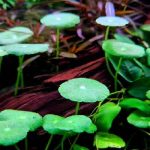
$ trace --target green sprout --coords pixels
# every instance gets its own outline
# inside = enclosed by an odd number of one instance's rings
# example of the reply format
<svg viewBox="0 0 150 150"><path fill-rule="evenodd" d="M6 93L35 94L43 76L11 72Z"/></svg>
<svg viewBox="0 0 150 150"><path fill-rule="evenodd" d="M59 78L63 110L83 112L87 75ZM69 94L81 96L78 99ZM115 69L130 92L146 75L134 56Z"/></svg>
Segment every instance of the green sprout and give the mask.
<svg viewBox="0 0 150 150"><path fill-rule="evenodd" d="M108 97L110 93L108 88L103 84L95 80L86 78L76 78L67 81L61 84L58 90L62 97L63 96L65 98L75 102L77 102L76 108L75 110L75 114L78 114L79 108L80 106L80 102L93 103L99 101L103 101Z"/></svg>
<svg viewBox="0 0 150 150"><path fill-rule="evenodd" d="M127 43L118 41L119 40L111 39L109 40L105 40L102 45L103 50L104 50L108 57L108 54L114 56L120 57L118 65L116 71L114 78L114 82L115 90L117 90L117 83L118 73L120 69L122 62L124 58L129 59L137 58L142 57L145 55L145 49L142 47L138 45L132 44Z"/></svg>
<svg viewBox="0 0 150 150"><path fill-rule="evenodd" d="M125 141L124 143L123 139L116 135L104 132L98 132L95 137L94 144L95 145L97 149L112 148L120 148L125 147Z"/></svg>
<svg viewBox="0 0 150 150"><path fill-rule="evenodd" d="M55 14L50 14L45 16L41 19L41 23L45 25L46 26L50 26L48 27L55 28L56 30L56 57L59 57L60 51L60 43L59 39L60 35L60 30L62 29L71 28L78 24L79 24L80 20L79 16L76 15L71 13L53 13Z"/></svg>
<svg viewBox="0 0 150 150"><path fill-rule="evenodd" d="M9 45L3 46L3 48L8 54L12 54L18 56L19 60L18 72L16 81L15 86L15 90L14 94L17 95L18 93L18 88L19 86L23 87L24 86L23 71L22 64L23 66L24 57L25 55L29 55L33 54L40 53L48 51L49 47L49 45L47 44L13 44Z"/></svg>

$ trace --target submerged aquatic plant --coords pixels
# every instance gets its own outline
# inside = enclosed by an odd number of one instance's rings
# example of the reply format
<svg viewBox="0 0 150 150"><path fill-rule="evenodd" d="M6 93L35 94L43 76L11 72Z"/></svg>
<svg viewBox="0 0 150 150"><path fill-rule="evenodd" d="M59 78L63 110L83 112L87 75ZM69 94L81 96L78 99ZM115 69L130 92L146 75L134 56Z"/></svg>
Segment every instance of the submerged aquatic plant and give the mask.
<svg viewBox="0 0 150 150"><path fill-rule="evenodd" d="M125 147L125 143L119 136L105 132L98 132L95 137L94 144L95 145L97 149L112 148L120 148Z"/></svg>
<svg viewBox="0 0 150 150"><path fill-rule="evenodd" d="M13 120L8 120L4 118L0 118L0 145L5 146L10 146L14 145L17 150L19 150L18 146L16 144L20 141L26 138L27 134L29 130L29 127L25 125L21 124L20 123L15 121L15 119Z"/></svg>
<svg viewBox="0 0 150 150"><path fill-rule="evenodd" d="M42 116L37 113L33 112L17 110L7 109L5 110L0 112L0 126L6 125L4 127L0 129L1 132L6 133L6 134L0 137L0 145L1 143L1 142L5 142L3 145L5 144L5 146L12 145L20 141L25 138L25 149L28 150L28 142L26 136L27 138L27 133L30 131L34 131L38 128L42 126L43 120L42 121ZM18 148L16 147L16 149L20 149ZM7 140L8 141L3 141L5 140ZM3 137L3 140L2 139Z"/></svg>
<svg viewBox="0 0 150 150"><path fill-rule="evenodd" d="M129 123L136 127L141 128L148 128L149 130L150 126L150 115L145 114L145 113L138 110L133 112L127 117L128 124Z"/></svg>
<svg viewBox="0 0 150 150"><path fill-rule="evenodd" d="M80 102L84 102L91 103L99 101L103 101L108 97L110 93L108 88L103 84L95 80L86 78L75 78L70 80L69 80L61 84L58 90L61 95L62 96L67 99L72 101L77 102L76 108L75 110L75 114L78 114L80 103ZM71 92L68 92L69 91Z"/></svg>
<svg viewBox="0 0 150 150"><path fill-rule="evenodd" d="M18 93L18 88L19 86L23 87L24 85L23 72L23 68L22 68L24 57L25 55L29 55L33 54L40 53L48 51L49 47L49 45L47 44L13 44L9 45L3 46L3 48L8 54L12 54L18 56L19 60L18 72L16 81L15 86L15 93L13 94L17 95Z"/></svg>
<svg viewBox="0 0 150 150"><path fill-rule="evenodd" d="M145 56L145 49L141 46L133 44L123 42L113 39L109 39L111 40L105 40L102 45L103 50L104 50L107 55L107 57L109 57L108 54L111 55L115 56L120 57L119 60L119 61L116 71L114 78L114 82L115 90L117 90L117 81L118 73L120 69L122 62L124 58L128 59L139 58Z"/></svg>
<svg viewBox="0 0 150 150"><path fill-rule="evenodd" d="M56 29L56 57L59 57L60 51L60 41L59 43L60 30L74 27L75 25L79 24L80 20L79 16L76 15L71 13L53 13L55 14L50 14L45 16L41 19L41 23L52 28Z"/></svg>
<svg viewBox="0 0 150 150"><path fill-rule="evenodd" d="M51 134L51 136L45 148L45 150L49 150L48 149L51 143L53 136L53 135L57 134L58 135L63 135L62 139L60 145L61 143L61 149L63 150L64 144L65 139L69 136L70 136L84 132L90 133L94 133L96 130L96 126L92 123L91 119L83 115L76 115L70 116L66 118L57 115L49 114L45 116L44 115L43 122L43 126L44 130ZM70 149L71 150L73 147L75 143L73 143ZM58 147L59 149L59 144Z"/></svg>

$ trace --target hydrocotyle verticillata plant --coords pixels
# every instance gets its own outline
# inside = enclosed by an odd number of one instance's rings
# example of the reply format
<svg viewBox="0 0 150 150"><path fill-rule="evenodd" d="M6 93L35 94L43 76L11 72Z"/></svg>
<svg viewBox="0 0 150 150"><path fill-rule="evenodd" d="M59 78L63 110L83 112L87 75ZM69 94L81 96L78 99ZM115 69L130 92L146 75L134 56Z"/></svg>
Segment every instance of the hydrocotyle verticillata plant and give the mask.
<svg viewBox="0 0 150 150"><path fill-rule="evenodd" d="M115 76L114 77L114 82L115 90L117 90L117 79L119 78L117 78L122 62L122 61L124 58L128 59L139 58L145 56L145 49L141 46L133 44L122 42L119 41L114 39L108 39L110 40L105 40L102 45L103 50L104 50L106 54L107 52L107 57L109 57L109 55L120 57L119 62L117 67Z"/></svg>
<svg viewBox="0 0 150 150"><path fill-rule="evenodd" d="M92 79L84 78L75 78L70 80L69 80L61 84L58 90L61 96L62 96L67 99L77 103L75 111L75 114L78 114L80 103L80 102L93 103L99 101L103 101L109 96L110 92L108 88L103 84L98 81ZM71 92L68 92L69 91Z"/></svg>
<svg viewBox="0 0 150 150"><path fill-rule="evenodd" d="M60 51L60 44L59 40L60 34L60 30L69 28L76 27L74 26L80 23L80 19L79 16L71 13L67 13L63 12L64 13L55 13L44 16L41 20L41 23L52 28L56 29L56 57L59 57Z"/></svg>
<svg viewBox="0 0 150 150"><path fill-rule="evenodd" d="M18 72L16 81L15 86L15 93L13 94L17 95L18 93L18 88L19 86L23 87L24 86L23 71L22 64L23 66L24 57L25 55L29 55L38 53L42 53L48 51L49 47L49 44L10 44L12 45L7 45L2 47L8 54L12 54L18 56L19 60Z"/></svg>
<svg viewBox="0 0 150 150"><path fill-rule="evenodd" d="M45 116L44 115L43 122L44 120L43 125L44 130L51 134L52 135L49 140L46 146L45 150L48 150L49 147L53 137L53 135L57 134L59 135L63 135L60 145L62 150L63 150L64 144L64 142L66 138L76 134L83 133L81 132L94 133L96 130L96 126L92 123L91 119L83 115L76 115L70 116L66 118L57 115L49 114ZM73 144L71 146L70 150L72 149L75 143L74 141ZM59 149L59 144L58 147Z"/></svg>
<svg viewBox="0 0 150 150"><path fill-rule="evenodd" d="M25 141L25 149L27 150L28 148L27 134L30 131L34 131L38 128L42 126L43 120L42 121L42 116L37 113L33 112L17 110L7 109L5 110L0 112L0 126L1 124L1 119L3 123L4 122L5 122L9 124L9 122L14 124L13 125L12 128L9 128L13 130L9 132L13 132L15 137L14 138L12 134L11 136L11 133L10 134L6 134L8 139L13 142L13 138L18 139L22 140L22 138L26 138ZM16 127L16 128L14 131L13 126ZM16 129L17 131L15 134L15 131ZM16 141L18 142L20 140Z"/></svg>
<svg viewBox="0 0 150 150"><path fill-rule="evenodd" d="M100 16L100 17L96 19L96 23L102 25L102 26L106 26L106 29L105 36L104 40L107 40L109 35L110 28L118 27L122 27L128 24L129 23L128 20L124 19L126 18L115 16L115 9L113 3L109 2L106 2L105 9L106 15L108 16ZM106 63L107 68L111 76L115 78L116 75L117 77L117 73L116 72L115 76L111 70L108 59L107 53L105 53L105 57Z"/></svg>

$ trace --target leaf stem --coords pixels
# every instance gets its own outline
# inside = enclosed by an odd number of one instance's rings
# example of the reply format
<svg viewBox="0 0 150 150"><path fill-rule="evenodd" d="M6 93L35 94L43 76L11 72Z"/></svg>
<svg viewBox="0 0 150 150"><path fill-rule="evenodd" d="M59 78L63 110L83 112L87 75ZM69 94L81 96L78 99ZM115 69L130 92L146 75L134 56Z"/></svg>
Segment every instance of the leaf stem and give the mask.
<svg viewBox="0 0 150 150"><path fill-rule="evenodd" d="M60 53L60 29L58 27L56 30L56 58L58 58Z"/></svg>
<svg viewBox="0 0 150 150"><path fill-rule="evenodd" d="M122 58L123 60L122 56L119 60L119 61L116 71L114 78L114 87L115 91L117 91L118 85L117 83L118 75L122 62Z"/></svg>
<svg viewBox="0 0 150 150"><path fill-rule="evenodd" d="M48 150L53 138L53 135L51 135L46 145L45 150Z"/></svg>
<svg viewBox="0 0 150 150"><path fill-rule="evenodd" d="M17 70L17 72L18 70L17 77L15 85L15 90L14 95L16 96L18 93L18 88L20 84L20 80L21 80L21 84L23 87L23 74L22 67L24 56L19 56L19 65Z"/></svg>
<svg viewBox="0 0 150 150"><path fill-rule="evenodd" d="M80 107L80 102L77 102L75 110L75 115L78 115Z"/></svg>

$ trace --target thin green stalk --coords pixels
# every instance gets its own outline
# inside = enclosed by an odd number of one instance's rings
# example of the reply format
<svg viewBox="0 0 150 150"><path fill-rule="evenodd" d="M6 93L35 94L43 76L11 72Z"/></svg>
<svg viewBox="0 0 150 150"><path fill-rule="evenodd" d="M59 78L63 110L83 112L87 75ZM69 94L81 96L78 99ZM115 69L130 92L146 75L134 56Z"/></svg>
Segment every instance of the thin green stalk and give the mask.
<svg viewBox="0 0 150 150"><path fill-rule="evenodd" d="M64 142L66 138L66 134L64 134L61 141L61 150L64 150Z"/></svg>
<svg viewBox="0 0 150 150"><path fill-rule="evenodd" d="M51 135L49 139L45 148L45 150L48 150L52 141L53 137L53 135Z"/></svg>
<svg viewBox="0 0 150 150"><path fill-rule="evenodd" d="M20 86L23 87L24 87L24 83L23 72L22 66L23 64L24 56L20 56L20 65L21 69L20 82Z"/></svg>
<svg viewBox="0 0 150 150"><path fill-rule="evenodd" d="M60 30L61 29L57 28L56 33L56 57L59 57L60 51Z"/></svg>
<svg viewBox="0 0 150 150"><path fill-rule="evenodd" d="M23 56L19 56L19 61L18 72L16 81L15 86L15 91L14 95L16 96L18 93L18 88L21 82L22 85L23 81L23 73L22 69L23 59L24 57ZM21 80L21 81L20 82L20 80Z"/></svg>
<svg viewBox="0 0 150 150"><path fill-rule="evenodd" d="M80 106L80 102L77 102L75 110L75 114L76 116L79 112Z"/></svg>
<svg viewBox="0 0 150 150"><path fill-rule="evenodd" d="M118 79L118 74L121 66L122 60L123 59L122 56L119 60L119 61L116 71L114 78L114 88L116 92L118 87L117 81Z"/></svg>
<svg viewBox="0 0 150 150"><path fill-rule="evenodd" d="M2 64L3 58L4 57L0 57L0 73L1 71Z"/></svg>
<svg viewBox="0 0 150 150"><path fill-rule="evenodd" d="M28 150L28 140L26 136L25 141L25 150Z"/></svg>
<svg viewBox="0 0 150 150"><path fill-rule="evenodd" d="M108 59L107 53L105 51L105 56L106 66L108 70L108 71L113 78L114 76L112 71L111 71ZM107 26L104 39L107 40L109 35L110 28L111 27Z"/></svg>
<svg viewBox="0 0 150 150"><path fill-rule="evenodd" d="M18 145L15 144L14 146L16 150L20 150L20 147L19 149Z"/></svg>
<svg viewBox="0 0 150 150"><path fill-rule="evenodd" d="M75 145L80 135L81 134L78 134L72 144L70 148L70 150L72 150L74 145Z"/></svg>
<svg viewBox="0 0 150 150"><path fill-rule="evenodd" d="M66 138L66 134L64 134L62 138L60 144L53 150L58 150L61 146L61 150L65 149L64 148L64 142Z"/></svg>
<svg viewBox="0 0 150 150"><path fill-rule="evenodd" d="M110 75L114 78L114 75L110 67L107 53L105 51L105 60L107 69ZM109 25L106 29L105 35L104 39L107 40L109 35L110 28ZM122 83L118 80L119 81L117 81L120 86L123 87Z"/></svg>
<svg viewBox="0 0 150 150"><path fill-rule="evenodd" d="M121 88L121 90L110 93L110 95L109 96L121 93L123 93L127 90L123 88L122 90Z"/></svg>
<svg viewBox="0 0 150 150"><path fill-rule="evenodd" d="M109 35L110 28L111 27L107 26L105 34L105 40L107 40Z"/></svg>

